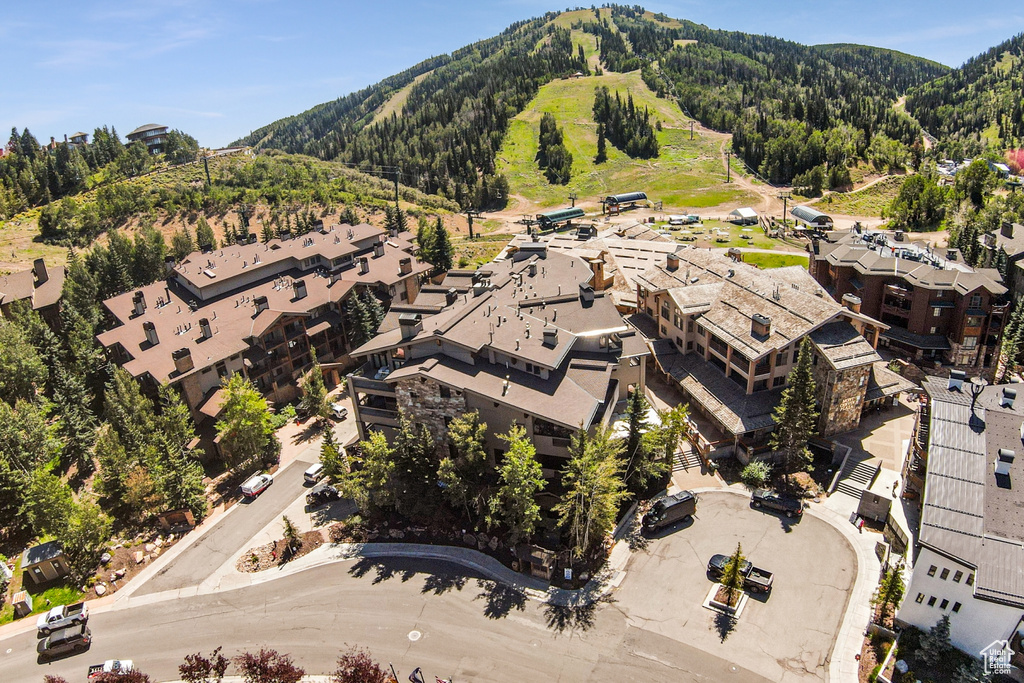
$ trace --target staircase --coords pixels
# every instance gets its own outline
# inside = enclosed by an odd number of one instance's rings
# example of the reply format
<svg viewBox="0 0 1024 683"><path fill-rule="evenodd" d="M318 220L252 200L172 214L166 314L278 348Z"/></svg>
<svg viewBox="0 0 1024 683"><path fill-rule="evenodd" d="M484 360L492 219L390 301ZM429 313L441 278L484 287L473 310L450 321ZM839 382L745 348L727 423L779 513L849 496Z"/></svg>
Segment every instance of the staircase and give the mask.
<svg viewBox="0 0 1024 683"><path fill-rule="evenodd" d="M859 500L864 490L868 489L878 472L880 467L876 461L870 459L847 463L840 475L834 492L851 496Z"/></svg>
<svg viewBox="0 0 1024 683"><path fill-rule="evenodd" d="M684 441L681 450L673 456L672 468L672 472L684 471L693 468L700 469L702 463L699 456L688 441Z"/></svg>

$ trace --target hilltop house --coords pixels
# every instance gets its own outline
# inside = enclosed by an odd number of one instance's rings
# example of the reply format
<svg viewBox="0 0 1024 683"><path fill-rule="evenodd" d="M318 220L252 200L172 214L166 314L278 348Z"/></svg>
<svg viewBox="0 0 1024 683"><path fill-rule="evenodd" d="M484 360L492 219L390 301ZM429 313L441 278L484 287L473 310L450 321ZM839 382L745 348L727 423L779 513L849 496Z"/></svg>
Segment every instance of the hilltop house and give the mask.
<svg viewBox="0 0 1024 683"><path fill-rule="evenodd" d="M862 312L880 320L889 327L882 334L882 345L902 352L915 359L930 359L962 366L989 367L998 349L1008 305L998 271L991 269L975 269L965 264L959 251L954 249L937 251L924 244L892 241L886 233L861 233L854 231L829 232L826 240L813 240L809 273L838 301L848 294L861 299Z"/></svg>
<svg viewBox="0 0 1024 683"><path fill-rule="evenodd" d="M127 140L130 142L140 141L144 143L151 154L157 154L162 153L168 131L168 127L160 124L146 124L135 129L127 134Z"/></svg>
<svg viewBox="0 0 1024 683"><path fill-rule="evenodd" d="M476 409L488 426L487 450L497 461L506 445L497 437L515 424L522 425L535 446L546 477L552 477L564 466L572 433L581 428L589 430L609 424L617 403L626 397L628 386L643 391L648 350L641 335L621 318L611 298L593 286L593 273L584 258L556 252L543 243L527 242L508 247L508 257L475 271L450 271L440 286L425 286L415 306L394 306L377 337L351 353L365 364L348 378L360 440L376 429L390 435L399 423L399 410L430 429L441 449L446 448L446 424L451 418Z"/></svg>
<svg viewBox="0 0 1024 683"><path fill-rule="evenodd" d="M413 246L404 236L390 236L380 228L365 224L353 226L342 225L290 239L275 239L263 245L251 235L249 244L227 246L217 251L194 252L178 263L168 262L168 279L112 298L103 303L117 325L97 337L111 359L137 377L152 394L162 384L178 385L197 422L216 417L221 409L221 380L233 373L242 372L273 402L288 402L298 395L297 380L312 366L311 349L316 349L317 359L336 382L349 360L350 340L344 323L349 299L354 293L368 291L384 301L414 302L422 280L431 267L412 256Z"/></svg>
<svg viewBox="0 0 1024 683"><path fill-rule="evenodd" d="M775 426L773 415L805 337L812 341L814 374L820 411L819 432L827 436L856 428L865 409L891 400L910 385L886 369L874 348L886 325L862 313L856 298L847 299L845 308L831 300L801 266L763 270L734 260L723 254L690 247L681 247L635 278L638 308L651 341L656 367L679 386L691 405L712 426L698 444L703 455L713 447L721 454L733 453L742 461L768 450L768 439Z"/></svg>
<svg viewBox="0 0 1024 683"><path fill-rule="evenodd" d="M921 410L919 429L925 442L908 465L918 473L924 470L924 494L912 572L905 599L897 615L898 622L929 630L944 614L950 617L950 640L957 647L974 657L995 640L1009 640L1012 650L1021 653L1024 628L1024 529L1020 515L1024 500L1020 484L1024 477L1024 456L1017 456L1024 436L1024 404L1017 401L1017 385L987 386L963 381L963 373L954 373L949 380L929 377L923 383L929 401Z"/></svg>

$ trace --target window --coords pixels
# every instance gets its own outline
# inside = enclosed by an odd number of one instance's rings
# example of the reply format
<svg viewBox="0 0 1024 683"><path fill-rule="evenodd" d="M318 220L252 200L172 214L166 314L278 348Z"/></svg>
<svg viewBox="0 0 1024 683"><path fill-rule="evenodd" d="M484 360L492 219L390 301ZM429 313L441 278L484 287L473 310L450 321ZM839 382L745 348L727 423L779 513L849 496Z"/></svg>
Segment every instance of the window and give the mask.
<svg viewBox="0 0 1024 683"><path fill-rule="evenodd" d="M696 347L698 355L704 356L705 354L705 349L703 345L699 344L698 343Z"/></svg>
<svg viewBox="0 0 1024 683"><path fill-rule="evenodd" d="M527 364L526 362L526 372L531 373L533 372L533 364L528 362Z"/></svg>
<svg viewBox="0 0 1024 683"><path fill-rule="evenodd" d="M675 339L675 344L677 348L681 348L683 347L683 343L681 338L677 336Z"/></svg>
<svg viewBox="0 0 1024 683"><path fill-rule="evenodd" d="M918 593L916 597L916 603L922 603L925 597L923 593Z"/></svg>
<svg viewBox="0 0 1024 683"><path fill-rule="evenodd" d="M776 362L776 366L785 366L788 362L788 353L782 352L777 355Z"/></svg>
<svg viewBox="0 0 1024 683"><path fill-rule="evenodd" d="M959 602L955 602L952 608L952 612L957 613L958 613L961 607L961 603Z"/></svg>
<svg viewBox="0 0 1024 683"><path fill-rule="evenodd" d="M931 565L927 573L928 576L931 577L935 575L937 571L937 566L933 565Z"/></svg>
<svg viewBox="0 0 1024 683"><path fill-rule="evenodd" d="M939 317L941 314L941 309L937 307L933 307L933 317Z"/></svg>
<svg viewBox="0 0 1024 683"><path fill-rule="evenodd" d="M945 610L947 607L949 603L948 599L943 599L940 604L940 609Z"/></svg>
<svg viewBox="0 0 1024 683"><path fill-rule="evenodd" d="M950 570L947 568L943 568L940 574L940 579L943 580L947 580L948 576L949 576Z"/></svg>
<svg viewBox="0 0 1024 683"><path fill-rule="evenodd" d="M978 340L978 336L969 336L963 338L963 348L968 349L972 349L977 347Z"/></svg>
<svg viewBox="0 0 1024 683"><path fill-rule="evenodd" d="M661 318L668 320L670 317L670 311L669 306L667 302L664 302L661 307Z"/></svg>
<svg viewBox="0 0 1024 683"><path fill-rule="evenodd" d="M786 380L785 376L774 377L772 385L774 389L784 385Z"/></svg>
<svg viewBox="0 0 1024 683"><path fill-rule="evenodd" d="M982 303L982 299L981 295L973 295L970 300L969 307L972 308L980 308Z"/></svg>
<svg viewBox="0 0 1024 683"><path fill-rule="evenodd" d="M702 326L698 324L697 327L697 334L701 336L705 336L705 330Z"/></svg>
<svg viewBox="0 0 1024 683"><path fill-rule="evenodd" d="M683 326L682 317L677 314L673 314L673 325L678 329L682 329Z"/></svg>
<svg viewBox="0 0 1024 683"><path fill-rule="evenodd" d="M686 343L686 350L688 351L692 351L694 347L694 342L691 341Z"/></svg>
<svg viewBox="0 0 1024 683"><path fill-rule="evenodd" d="M689 319L687 323L687 332L689 333L693 333L694 329L694 323L692 319Z"/></svg>
<svg viewBox="0 0 1024 683"><path fill-rule="evenodd" d="M936 334L938 328L935 326L931 326L930 329L930 334Z"/></svg>
<svg viewBox="0 0 1024 683"><path fill-rule="evenodd" d="M938 599L934 596L930 596L928 601L928 605L929 607L933 607Z"/></svg>
<svg viewBox="0 0 1024 683"><path fill-rule="evenodd" d="M968 316L966 319L966 327L980 327L982 324L982 318L977 316Z"/></svg>
<svg viewBox="0 0 1024 683"><path fill-rule="evenodd" d="M956 571L953 577L953 581L957 583L959 583L961 580L963 576L963 572L958 570L959 571Z"/></svg>
<svg viewBox="0 0 1024 683"><path fill-rule="evenodd" d="M451 398L451 389L446 386L440 386L440 397L447 399Z"/></svg>
<svg viewBox="0 0 1024 683"><path fill-rule="evenodd" d="M969 574L966 581L966 585L971 586L975 585L974 584L974 576L973 573Z"/></svg>
<svg viewBox="0 0 1024 683"><path fill-rule="evenodd" d="M667 329L665 325L661 325L660 327L660 331L662 335L667 335Z"/></svg>

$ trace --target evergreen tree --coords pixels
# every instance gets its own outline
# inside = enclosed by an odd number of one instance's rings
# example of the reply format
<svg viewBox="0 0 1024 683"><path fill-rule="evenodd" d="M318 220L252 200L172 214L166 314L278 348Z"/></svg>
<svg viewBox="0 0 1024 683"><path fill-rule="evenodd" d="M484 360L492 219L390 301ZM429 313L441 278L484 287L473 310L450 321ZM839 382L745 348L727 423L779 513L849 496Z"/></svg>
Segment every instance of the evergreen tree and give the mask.
<svg viewBox="0 0 1024 683"><path fill-rule="evenodd" d="M162 234L151 224L139 230L135 237L132 269L134 286L138 287L155 282L165 277L165 259L167 251L166 244Z"/></svg>
<svg viewBox="0 0 1024 683"><path fill-rule="evenodd" d="M599 164L604 163L607 159L606 138L604 124L598 124L598 130L597 153L595 159L595 164Z"/></svg>
<svg viewBox="0 0 1024 683"><path fill-rule="evenodd" d="M347 307L348 321L347 329L350 333L350 342L354 349L361 346L372 338L373 333L368 322L370 319L363 296L354 292L348 299Z"/></svg>
<svg viewBox="0 0 1024 683"><path fill-rule="evenodd" d="M526 435L525 428L514 424L507 433L498 437L507 444L507 449L498 468L499 484L494 496L489 501L490 514L487 523L504 525L509 531L509 544L515 545L530 538L540 518L540 509L535 499L536 494L545 487L542 469L535 456L535 448Z"/></svg>
<svg viewBox="0 0 1024 683"><path fill-rule="evenodd" d="M493 467L489 464L485 446L488 425L480 420L478 410L453 418L448 427L447 437L449 445L449 454L441 460L438 470L438 479L444 486L443 492L446 498L455 509L464 511L469 519L475 513L481 520L486 512L488 495L492 480Z"/></svg>
<svg viewBox="0 0 1024 683"><path fill-rule="evenodd" d="M121 367L115 367L105 393L104 414L106 419L117 431L121 442L133 461L148 461L151 455L143 455L152 449L158 430L155 407L152 401L142 394L139 384L128 371Z"/></svg>
<svg viewBox="0 0 1024 683"><path fill-rule="evenodd" d="M324 474L337 484L347 473L348 469L341 453L341 449L336 440L333 427L329 427L324 432L320 453L320 461L324 468Z"/></svg>
<svg viewBox="0 0 1024 683"><path fill-rule="evenodd" d="M62 445L57 436L56 429L49 418L52 408L45 402L19 400L14 407L0 400L0 457L8 462L10 466L28 474L31 470L51 463L61 454Z"/></svg>
<svg viewBox="0 0 1024 683"><path fill-rule="evenodd" d="M580 429L572 438L569 461L562 473L562 481L565 491L561 501L553 508L559 515L558 525L570 534L570 547L575 558L584 558L597 548L614 528L619 506L628 495L623 477L622 442L612 438L608 430L602 429L592 437Z"/></svg>
<svg viewBox="0 0 1024 683"><path fill-rule="evenodd" d="M386 315L380 302L377 297L368 289L363 292L364 302L364 307L366 311L366 330L368 339L375 336Z"/></svg>
<svg viewBox="0 0 1024 683"><path fill-rule="evenodd" d="M745 578L741 570L746 560L743 554L741 545L739 542L736 549L727 562L722 576L719 582L729 590L729 603L734 605L738 594L744 587Z"/></svg>
<svg viewBox="0 0 1024 683"><path fill-rule="evenodd" d="M171 253L174 257L176 261L180 261L196 250L196 245L188 226L184 225L173 233L171 239Z"/></svg>
<svg viewBox="0 0 1024 683"><path fill-rule="evenodd" d="M328 393L323 380L323 372L316 356L315 348L311 348L312 367L304 375L300 383L301 394L300 405L301 410L308 416L315 419L328 419L330 409L327 399Z"/></svg>
<svg viewBox="0 0 1024 683"><path fill-rule="evenodd" d="M89 473L93 468L91 448L94 442L97 423L89 408L93 400L81 377L58 366L55 371L54 384L54 401L59 417L57 424L57 432L63 443L63 461L68 464L74 463L77 467L80 476Z"/></svg>
<svg viewBox="0 0 1024 683"><path fill-rule="evenodd" d="M111 522L97 504L90 500L83 500L75 504L65 526L55 533L60 543L72 577L76 582L83 581L94 570L101 551L110 538Z"/></svg>
<svg viewBox="0 0 1024 683"><path fill-rule="evenodd" d="M1017 364L1017 360L1024 345L1024 299L1018 299L1003 330L999 354L994 375L994 382L998 384L1006 381L1008 375Z"/></svg>
<svg viewBox="0 0 1024 683"><path fill-rule="evenodd" d="M425 517L433 509L437 478L437 447L433 436L423 423L413 423L403 411L399 415L400 424L394 440L394 467L392 478L395 489L395 498L397 511L414 519Z"/></svg>
<svg viewBox="0 0 1024 683"><path fill-rule="evenodd" d="M451 242L449 234L440 217L438 216L433 236L432 255L435 259L432 263L439 272L446 272L452 269L454 265L454 248Z"/></svg>
<svg viewBox="0 0 1024 683"><path fill-rule="evenodd" d="M416 240L419 248L418 255L420 259L429 263L434 263L435 258L434 253L434 230L425 216L420 216L419 220Z"/></svg>
<svg viewBox="0 0 1024 683"><path fill-rule="evenodd" d="M267 243L276 237L276 232L273 223L265 220L262 224L261 237L261 242L265 244Z"/></svg>
<svg viewBox="0 0 1024 683"><path fill-rule="evenodd" d="M345 496L353 499L360 511L366 513L393 509L395 505L395 488L392 484L395 470L395 450L389 445L386 437L380 431L372 431L366 441L361 441L354 457L354 465L348 473L344 474L340 482L340 487Z"/></svg>
<svg viewBox="0 0 1024 683"><path fill-rule="evenodd" d="M117 430L109 423L103 423L97 431L94 447L94 455L99 464L98 481L96 487L96 492L111 501L113 507L121 507L125 496L125 488L124 483L129 473L134 466L121 441Z"/></svg>
<svg viewBox="0 0 1024 683"><path fill-rule="evenodd" d="M781 453L780 468L783 474L789 475L809 467L813 459L806 444L815 431L818 412L816 407L815 388L811 364L813 348L809 339L805 337L799 348L799 356L796 367L791 371L787 379L788 385L782 394L782 398L773 415L776 425L770 441L771 447Z"/></svg>
<svg viewBox="0 0 1024 683"><path fill-rule="evenodd" d="M898 609L903 599L905 591L905 585L902 574L903 566L901 561L895 565L890 566L883 576L876 593L872 599L872 605L880 607L879 622L884 625L888 608Z"/></svg>
<svg viewBox="0 0 1024 683"><path fill-rule="evenodd" d="M342 224L352 225L353 226L361 223L361 219L353 206L349 204L346 204L339 215L339 222Z"/></svg>
<svg viewBox="0 0 1024 683"><path fill-rule="evenodd" d="M921 636L919 654L924 661L933 666L941 666L948 657L953 648L950 639L950 618L948 614L944 614L932 628Z"/></svg>
<svg viewBox="0 0 1024 683"><path fill-rule="evenodd" d="M629 428L623 453L625 480L630 490L635 493L641 493L651 481L664 473L668 463L659 460L662 454L655 439L658 433L648 416L650 405L639 386L629 395L625 416Z"/></svg>
<svg viewBox="0 0 1024 683"><path fill-rule="evenodd" d="M205 250L216 249L218 245L214 231L209 224L204 216L200 216L197 223L196 230L196 243L200 249Z"/></svg>
<svg viewBox="0 0 1024 683"><path fill-rule="evenodd" d="M66 526L73 510L74 500L71 488L58 477L40 467L33 471L29 477L22 512L36 534L56 534Z"/></svg>
<svg viewBox="0 0 1024 683"><path fill-rule="evenodd" d="M290 519L286 516L282 516L283 536L287 544L288 550L293 553L301 546L301 536L298 530Z"/></svg>
<svg viewBox="0 0 1024 683"><path fill-rule="evenodd" d="M0 399L13 406L17 400L34 400L37 391L44 388L48 371L37 351L28 340L26 334L18 324L5 318L0 318Z"/></svg>

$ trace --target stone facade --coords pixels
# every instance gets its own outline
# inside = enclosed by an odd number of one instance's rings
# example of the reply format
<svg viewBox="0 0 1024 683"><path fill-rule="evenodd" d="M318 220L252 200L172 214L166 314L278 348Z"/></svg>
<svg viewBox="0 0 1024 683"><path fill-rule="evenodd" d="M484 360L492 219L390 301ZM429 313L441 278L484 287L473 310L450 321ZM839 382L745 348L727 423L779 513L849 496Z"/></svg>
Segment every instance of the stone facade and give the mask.
<svg viewBox="0 0 1024 683"><path fill-rule="evenodd" d="M841 371L835 371L825 359L815 354L813 372L820 413L819 418L819 431L822 436L830 436L855 429L859 424L869 376L871 371L870 364L858 366Z"/></svg>
<svg viewBox="0 0 1024 683"><path fill-rule="evenodd" d="M450 388L424 378L413 378L395 383L395 396L399 410L408 415L414 415L418 423L423 423L433 436L439 450L439 457L445 457L448 453L447 425L450 420L467 412L465 395L461 389Z"/></svg>

